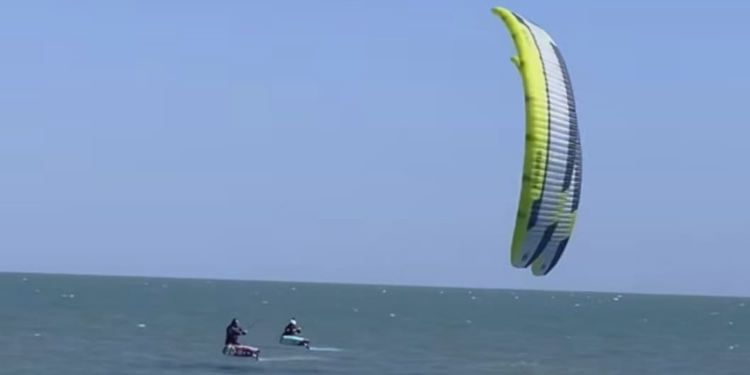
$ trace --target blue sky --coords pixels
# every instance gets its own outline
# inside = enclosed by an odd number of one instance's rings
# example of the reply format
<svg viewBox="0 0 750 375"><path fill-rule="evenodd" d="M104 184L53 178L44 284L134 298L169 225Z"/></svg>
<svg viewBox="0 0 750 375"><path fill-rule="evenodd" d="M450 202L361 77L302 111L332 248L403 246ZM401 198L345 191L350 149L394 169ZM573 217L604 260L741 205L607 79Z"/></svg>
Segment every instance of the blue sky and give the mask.
<svg viewBox="0 0 750 375"><path fill-rule="evenodd" d="M750 295L749 174L747 144L750 123L744 114L748 106L750 6L742 2L648 1L609 2L447 1L297 1L77 1L16 1L0 4L0 209L0 270L355 282L517 288L570 289ZM515 52L502 22L489 11L498 4L517 12L546 28L560 46L570 69L578 106L584 156L583 193L577 228L564 258L553 272L541 279L509 265L509 247L518 202L523 152L523 97L520 78L509 59Z"/></svg>

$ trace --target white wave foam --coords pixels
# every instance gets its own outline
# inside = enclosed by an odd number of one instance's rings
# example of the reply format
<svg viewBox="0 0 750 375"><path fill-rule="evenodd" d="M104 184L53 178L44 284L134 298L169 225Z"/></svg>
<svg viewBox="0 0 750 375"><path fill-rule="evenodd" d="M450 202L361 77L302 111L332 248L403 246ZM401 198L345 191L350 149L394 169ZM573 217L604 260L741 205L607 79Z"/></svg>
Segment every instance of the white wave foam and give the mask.
<svg viewBox="0 0 750 375"><path fill-rule="evenodd" d="M339 352L343 351L343 349L332 347L318 347L312 346L308 349L311 351L331 352Z"/></svg>
<svg viewBox="0 0 750 375"><path fill-rule="evenodd" d="M259 358L259 361L266 362L277 362L298 361L318 361L323 360L323 358L314 356L289 356L287 357L263 357Z"/></svg>

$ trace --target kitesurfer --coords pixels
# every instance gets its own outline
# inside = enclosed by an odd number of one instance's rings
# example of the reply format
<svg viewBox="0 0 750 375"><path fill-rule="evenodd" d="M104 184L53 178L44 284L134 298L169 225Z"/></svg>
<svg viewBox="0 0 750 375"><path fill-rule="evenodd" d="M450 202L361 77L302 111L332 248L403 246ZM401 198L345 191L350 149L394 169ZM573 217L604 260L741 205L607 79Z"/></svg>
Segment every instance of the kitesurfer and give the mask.
<svg viewBox="0 0 750 375"><path fill-rule="evenodd" d="M238 321L235 317L226 328L225 345L240 345L238 340L240 335L246 335L247 331L240 326Z"/></svg>
<svg viewBox="0 0 750 375"><path fill-rule="evenodd" d="M293 316L285 327L283 335L297 335L301 333L301 329L298 325L296 320Z"/></svg>

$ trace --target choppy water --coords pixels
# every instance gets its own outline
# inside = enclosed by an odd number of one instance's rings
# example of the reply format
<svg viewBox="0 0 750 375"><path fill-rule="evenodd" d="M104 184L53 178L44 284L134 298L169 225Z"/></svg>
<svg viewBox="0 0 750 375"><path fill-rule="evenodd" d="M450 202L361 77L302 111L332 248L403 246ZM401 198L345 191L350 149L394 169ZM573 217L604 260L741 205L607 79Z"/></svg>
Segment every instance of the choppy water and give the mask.
<svg viewBox="0 0 750 375"><path fill-rule="evenodd" d="M42 275L0 274L0 374L363 374L593 374L750 374L750 299L494 290L482 290L228 281ZM262 361L222 356L223 329L234 315L250 331L244 342L262 349ZM296 315L313 346L312 350L278 345L278 336L289 316Z"/></svg>

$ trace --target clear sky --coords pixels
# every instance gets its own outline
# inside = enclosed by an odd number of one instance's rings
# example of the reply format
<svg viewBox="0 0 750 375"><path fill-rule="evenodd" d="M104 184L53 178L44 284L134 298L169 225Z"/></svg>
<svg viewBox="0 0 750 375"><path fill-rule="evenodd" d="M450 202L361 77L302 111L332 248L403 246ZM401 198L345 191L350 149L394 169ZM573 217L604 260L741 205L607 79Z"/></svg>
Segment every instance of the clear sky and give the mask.
<svg viewBox="0 0 750 375"><path fill-rule="evenodd" d="M484 287L601 290L750 295L750 213L748 152L750 95L750 3L721 1L504 1L87 1L18 1L2 2L0 12L0 270L442 285ZM501 4L541 25L554 37L567 60L577 101L583 148L583 190L578 225L564 257L553 272L541 279L509 265L509 247L518 203L523 153L524 109L520 77L509 59L515 51L504 25L489 9Z"/></svg>

